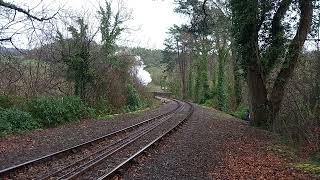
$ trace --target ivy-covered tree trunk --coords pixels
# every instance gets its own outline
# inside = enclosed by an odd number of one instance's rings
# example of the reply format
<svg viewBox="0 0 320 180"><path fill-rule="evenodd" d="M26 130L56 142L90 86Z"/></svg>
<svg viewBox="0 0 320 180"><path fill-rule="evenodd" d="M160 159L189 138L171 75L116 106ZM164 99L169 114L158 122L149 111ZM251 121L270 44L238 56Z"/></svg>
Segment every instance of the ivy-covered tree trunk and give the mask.
<svg viewBox="0 0 320 180"><path fill-rule="evenodd" d="M241 105L242 99L242 78L241 69L240 60L240 56L236 51L234 45L232 45L232 56L233 68L234 84L233 88L235 101L235 109L236 109Z"/></svg>
<svg viewBox="0 0 320 180"><path fill-rule="evenodd" d="M251 19L243 19L245 25L243 25L245 28L242 35L246 40L246 44L242 48L242 57L245 61L247 72L247 79L249 94L249 101L252 121L251 122L252 125L260 127L267 127L269 124L269 109L268 105L267 92L264 81L261 64L259 64L259 56L260 58L258 43L257 20L255 17L257 17L257 12L253 11L249 11L253 14L249 14L247 17ZM257 2L253 2L255 3L251 3L252 6L255 7Z"/></svg>
<svg viewBox="0 0 320 180"><path fill-rule="evenodd" d="M227 53L225 49L223 48L219 48L218 53L218 74L217 79L218 77L217 88L217 93L218 105L218 109L222 111L226 111L227 109L227 97L226 92L225 75L225 67L226 55Z"/></svg>
<svg viewBox="0 0 320 180"><path fill-rule="evenodd" d="M188 72L188 76L187 89L187 93L188 97L192 99L193 95L193 74L192 67L193 69L192 65L189 65Z"/></svg>
<svg viewBox="0 0 320 180"><path fill-rule="evenodd" d="M185 99L187 94L187 90L186 77L186 55L184 54L180 54L177 58L179 69L180 76L181 82L181 94L183 99Z"/></svg>
<svg viewBox="0 0 320 180"><path fill-rule="evenodd" d="M67 74L68 78L74 82L74 95L79 97L84 101L86 97L86 87L88 83L92 78L92 76L89 72L90 66L90 52L89 54L90 48L90 43L87 32L89 26L85 24L83 18L78 18L77 22L79 26L79 29L77 29L73 26L68 27L68 31L72 34L72 39L64 39L61 33L58 31L58 36L61 47L61 55L64 62L67 66L68 70Z"/></svg>
<svg viewBox="0 0 320 180"><path fill-rule="evenodd" d="M85 65L85 62L81 61L79 62L79 67L74 71L76 71L74 87L74 94L75 96L79 96L82 100L85 100L86 96L86 87L89 80L88 76L88 72L89 64ZM88 61L88 59L87 60L84 61ZM86 57L88 58L90 57Z"/></svg>
<svg viewBox="0 0 320 180"><path fill-rule="evenodd" d="M200 92L201 81L200 77L201 69L200 64L201 64L199 60L197 60L196 65L196 76L194 90L194 98L195 102L200 102L200 94L201 90Z"/></svg>
<svg viewBox="0 0 320 180"><path fill-rule="evenodd" d="M299 8L301 12L301 17L298 25L299 25L295 36L289 45L288 50L286 55L281 69L276 79L271 93L270 100L272 107L272 113L271 116L273 121L280 111L281 103L283 99L285 91L286 86L293 73L296 66L305 41L311 27L313 8L312 1L308 0L299 0Z"/></svg>
<svg viewBox="0 0 320 180"><path fill-rule="evenodd" d="M234 32L233 34L240 49L242 59L242 63L247 73L250 103L252 114L252 124L257 126L268 127L275 119L279 112L284 95L286 86L293 73L303 46L311 26L313 5L311 0L299 0L298 6L300 11L300 18L295 36L291 41L286 52L283 62L280 66L280 72L278 73L270 94L269 96L266 87L265 78L266 72L270 72L270 68L275 66L277 62L277 59L267 59L281 56L278 54L261 58L262 55L259 48L258 41L258 33L266 15L264 11L259 11L258 0L245 0L241 1L235 0L231 0L231 4L233 16L233 24ZM295 2L286 0L282 0L272 20L272 25L271 30L273 34L271 43L277 43L279 36L284 36L284 32L281 21L284 17L286 11L291 3L297 3ZM282 53L278 51L273 51L273 49L269 49L265 52ZM269 48L273 48L275 45L271 44ZM261 59L265 61L262 65Z"/></svg>
<svg viewBox="0 0 320 180"><path fill-rule="evenodd" d="M195 84L195 88L194 92L195 96L195 101L199 103L203 103L208 99L209 95L208 73L208 51L206 39L202 39L198 48L200 53L197 55L197 59L196 62L197 68Z"/></svg>
<svg viewBox="0 0 320 180"><path fill-rule="evenodd" d="M318 51L317 54L316 71L316 75L315 77L316 81L315 90L315 94L314 98L315 96L316 101L315 105L312 107L316 109L315 112L316 117L320 117L320 51ZM320 118L317 118L317 123L320 124Z"/></svg>
<svg viewBox="0 0 320 180"><path fill-rule="evenodd" d="M260 69L257 63L254 63L249 66L247 71L247 75L249 94L249 102L251 111L252 119L251 124L255 126L268 128L266 127L271 124L269 124L269 111L267 95L267 91L263 82L263 78L259 69Z"/></svg>
<svg viewBox="0 0 320 180"><path fill-rule="evenodd" d="M207 69L208 61L208 56L206 51L205 51L202 56L201 59L201 71L200 75L201 83L201 96L200 100L202 104L203 103L209 98L209 92L208 75L208 67Z"/></svg>
<svg viewBox="0 0 320 180"><path fill-rule="evenodd" d="M251 121L251 124L257 126L266 126L268 119L268 107L267 92L265 87L264 80L259 62L259 56L260 58L258 43L257 21L258 13L258 2L255 0L246 0L242 1L232 0L231 3L233 14L234 20L234 34L235 38L237 42L240 46L242 59L245 61L241 63L246 67L247 73L247 77L249 93L249 102L253 121ZM235 23L242 22L236 25Z"/></svg>

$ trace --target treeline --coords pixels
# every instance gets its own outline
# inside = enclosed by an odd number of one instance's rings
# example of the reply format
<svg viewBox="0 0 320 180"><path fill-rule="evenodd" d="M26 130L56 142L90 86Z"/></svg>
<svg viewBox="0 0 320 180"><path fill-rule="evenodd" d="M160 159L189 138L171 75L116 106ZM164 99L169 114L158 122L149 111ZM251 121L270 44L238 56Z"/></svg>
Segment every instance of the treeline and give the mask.
<svg viewBox="0 0 320 180"><path fill-rule="evenodd" d="M117 46L117 41L126 29L125 23L129 15L122 9L113 10L111 2L107 1L99 9L96 15L99 25L93 32L91 22L85 16L77 15L72 16L68 14L67 19L70 24L58 19L58 26L51 29L43 29L43 33L48 33L40 44L31 50L15 50L3 48L0 59L0 130L2 135L33 129L55 126L62 123L80 120L82 118L103 118L109 114L134 111L150 105L151 101L145 87L137 77L136 67L142 62L137 59L138 54L126 48ZM9 12L15 12L15 10L2 6ZM98 43L96 39L102 39ZM98 34L102 38L97 38Z"/></svg>
<svg viewBox="0 0 320 180"><path fill-rule="evenodd" d="M312 148L313 152L319 150L320 109L319 86L320 82L319 69L319 51L308 51L302 48L308 36L310 40L320 31L317 27L311 25L318 23L319 17L313 16L318 10L315 2L305 0L295 1L239 1L235 0L225 1L200 1L188 0L184 1L176 0L176 12L184 15L189 18L189 22L180 26L175 25L169 29L168 36L165 44L166 48L163 54L169 75L167 79L168 87L176 96L219 109L244 119L250 114L250 124L282 134L286 139L295 144L302 144ZM291 17L290 13L296 13L300 18Z"/></svg>
<svg viewBox="0 0 320 180"><path fill-rule="evenodd" d="M168 36L165 43L166 48L163 53L164 57L163 62L167 63L166 71L175 75L168 79L168 85L170 90L180 97L192 100L198 103L214 107L224 111L234 111L246 104L246 95L242 89L245 83L243 76L245 71L239 66L239 56L237 56L236 48L231 35L231 22L230 15L223 11L222 7L216 7L209 4L205 5L206 10L206 14L203 13L203 1L177 1L178 5L175 11L184 15L190 18L190 23L179 26L175 25L169 29ZM227 6L221 3L221 6L225 7Z"/></svg>

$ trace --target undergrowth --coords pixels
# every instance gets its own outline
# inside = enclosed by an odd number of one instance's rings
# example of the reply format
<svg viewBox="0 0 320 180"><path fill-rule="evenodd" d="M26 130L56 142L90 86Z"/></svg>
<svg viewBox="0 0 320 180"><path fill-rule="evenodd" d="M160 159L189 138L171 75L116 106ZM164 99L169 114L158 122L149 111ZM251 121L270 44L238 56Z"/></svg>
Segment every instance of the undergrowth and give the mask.
<svg viewBox="0 0 320 180"><path fill-rule="evenodd" d="M41 126L37 119L33 118L30 113L22 111L18 109L12 108L5 109L1 108L0 111L0 136L4 136L13 133L19 133L24 132L30 130L41 128Z"/></svg>
<svg viewBox="0 0 320 180"><path fill-rule="evenodd" d="M6 97L8 98L1 97L0 120L0 136L5 136L9 134L25 132L26 131L56 126L65 123L69 122L78 121L83 118L93 116L95 111L82 102L80 98L76 97L52 98L36 98L29 101L25 100L23 102L21 98Z"/></svg>
<svg viewBox="0 0 320 180"><path fill-rule="evenodd" d="M292 164L292 166L307 173L311 173L316 175L320 175L320 166L319 164L311 163L294 163L296 164Z"/></svg>
<svg viewBox="0 0 320 180"><path fill-rule="evenodd" d="M31 101L26 104L26 110L31 113L33 117L39 119L40 124L45 127L50 127L58 125L64 123L68 122L79 121L81 118L93 116L93 109L89 108L86 104L83 103L79 97L65 97L63 98L38 98Z"/></svg>
<svg viewBox="0 0 320 180"><path fill-rule="evenodd" d="M297 149L287 145L275 145L271 147L270 146L269 150L278 155L284 158L291 160L293 163L288 164L290 165L290 166L307 173L310 173L316 175L320 175L320 156L319 152L310 157L311 158L306 161L302 162L297 162L298 158L299 159L298 155L298 151Z"/></svg>
<svg viewBox="0 0 320 180"><path fill-rule="evenodd" d="M6 96L0 96L0 138L11 134L24 132L32 130L53 127L66 123L81 121L81 119L91 117L100 120L112 119L116 114L129 113L140 113L140 111L153 105L153 101L147 98L145 99L140 97L138 93L132 85L128 85L128 98L127 105L121 109L117 110L110 106L108 102L106 101L101 102L97 107L93 108L90 107L86 104L78 97L70 96L58 98L50 97L44 97L34 98L29 100L25 98Z"/></svg>
<svg viewBox="0 0 320 180"><path fill-rule="evenodd" d="M248 111L249 110L248 107L244 106L239 106L237 110L236 111L229 113L232 115L240 119L246 120Z"/></svg>

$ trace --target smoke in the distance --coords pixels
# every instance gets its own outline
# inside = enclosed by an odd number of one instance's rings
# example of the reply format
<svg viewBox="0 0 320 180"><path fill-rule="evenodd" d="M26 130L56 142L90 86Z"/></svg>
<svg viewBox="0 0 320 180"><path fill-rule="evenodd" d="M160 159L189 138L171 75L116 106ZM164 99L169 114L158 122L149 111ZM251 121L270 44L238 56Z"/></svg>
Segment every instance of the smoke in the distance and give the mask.
<svg viewBox="0 0 320 180"><path fill-rule="evenodd" d="M139 79L142 84L146 86L147 85L152 81L151 74L147 71L143 69L146 67L141 59L141 57L140 56L136 56L136 60L138 61L138 65L134 68L136 68L137 76L138 80Z"/></svg>

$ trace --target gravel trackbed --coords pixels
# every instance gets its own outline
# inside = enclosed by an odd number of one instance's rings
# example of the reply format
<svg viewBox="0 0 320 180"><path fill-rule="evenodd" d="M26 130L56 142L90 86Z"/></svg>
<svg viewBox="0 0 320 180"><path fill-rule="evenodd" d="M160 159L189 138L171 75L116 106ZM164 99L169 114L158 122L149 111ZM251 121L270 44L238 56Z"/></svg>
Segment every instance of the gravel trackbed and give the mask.
<svg viewBox="0 0 320 180"><path fill-rule="evenodd" d="M195 106L195 112L184 126L167 138L155 148L151 150L143 157L139 158L134 165L124 172L120 178L131 180L136 179L164 180L183 179L232 179L236 180L241 179L316 179L316 178L293 169L288 166L288 162L284 159L268 151L268 147L272 146L274 137L267 132L251 127L244 122L233 117L216 110Z"/></svg>
<svg viewBox="0 0 320 180"><path fill-rule="evenodd" d="M246 123L231 116L216 110L195 105L194 112L190 119L175 132L165 138L159 143L137 159L126 169L124 169L115 179L148 179L152 180L175 179L184 179L188 180L193 179L318 179L308 174L293 169L290 165L292 161L278 155L269 149L278 142L276 137L267 132L251 127ZM152 117L172 110L177 104L170 102L156 109L149 110L136 114L130 114L117 116L110 120L85 120L78 123L67 124L59 127L9 137L0 140L0 169L2 169L51 153L82 143L120 129L142 121Z"/></svg>

